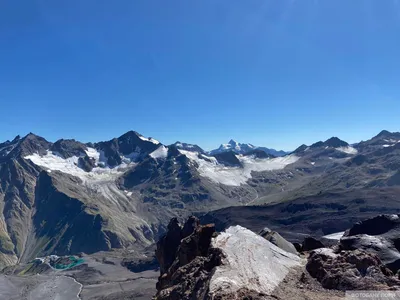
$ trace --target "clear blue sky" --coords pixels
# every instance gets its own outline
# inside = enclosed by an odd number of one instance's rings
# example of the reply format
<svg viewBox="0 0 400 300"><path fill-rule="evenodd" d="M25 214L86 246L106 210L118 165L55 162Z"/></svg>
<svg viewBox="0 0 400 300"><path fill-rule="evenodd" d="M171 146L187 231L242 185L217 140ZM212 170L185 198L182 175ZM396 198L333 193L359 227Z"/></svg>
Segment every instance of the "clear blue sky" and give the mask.
<svg viewBox="0 0 400 300"><path fill-rule="evenodd" d="M106 140L132 129L156 138L165 143L171 143L177 140L199 144L208 150L230 139L287 150L335 135L350 142L366 139L383 129L400 131L400 2L395 0L222 0L164 0L68 0L2 0L0 6L0 141L32 131L52 141L62 137L88 141Z"/></svg>

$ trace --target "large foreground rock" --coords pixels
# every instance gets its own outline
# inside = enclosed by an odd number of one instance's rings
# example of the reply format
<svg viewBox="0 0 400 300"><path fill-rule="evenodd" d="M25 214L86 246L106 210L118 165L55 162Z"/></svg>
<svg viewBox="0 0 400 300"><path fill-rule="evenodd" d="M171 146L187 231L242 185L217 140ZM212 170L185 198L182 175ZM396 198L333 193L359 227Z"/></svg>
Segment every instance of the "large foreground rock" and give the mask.
<svg viewBox="0 0 400 300"><path fill-rule="evenodd" d="M360 249L376 255L382 262L384 264L395 273L400 269L400 220L398 215L381 215L355 224L340 240L340 247L344 250L351 250Z"/></svg>
<svg viewBox="0 0 400 300"><path fill-rule="evenodd" d="M337 252L328 248L321 248L311 252L306 267L308 272L320 282L324 288L330 289L347 290L379 290L398 289L400 286L400 280L387 268L383 264L377 255L362 250L348 251L341 251Z"/></svg>
<svg viewBox="0 0 400 300"><path fill-rule="evenodd" d="M201 226L196 218L191 217L183 227L175 219L171 220L167 234L161 238L157 246L156 255L160 264L160 275L157 285L157 294L155 299L166 299L170 300L187 299L244 299L249 296L253 299L265 299L282 281L292 268L300 266L300 258L296 255L290 253L279 248L260 236L240 226L231 227L224 232L215 237L215 226L212 224ZM176 241L181 238L179 245ZM174 258L170 255L175 252Z"/></svg>
<svg viewBox="0 0 400 300"><path fill-rule="evenodd" d="M235 226L229 228L224 232L217 236L212 242L212 246L222 250L224 257L221 265L216 268L210 282L210 294L217 299L222 296L228 299L235 299L234 296L240 291L246 290L263 295L269 295L283 280L292 268L300 265L300 258L296 255L287 252L249 230L240 226Z"/></svg>

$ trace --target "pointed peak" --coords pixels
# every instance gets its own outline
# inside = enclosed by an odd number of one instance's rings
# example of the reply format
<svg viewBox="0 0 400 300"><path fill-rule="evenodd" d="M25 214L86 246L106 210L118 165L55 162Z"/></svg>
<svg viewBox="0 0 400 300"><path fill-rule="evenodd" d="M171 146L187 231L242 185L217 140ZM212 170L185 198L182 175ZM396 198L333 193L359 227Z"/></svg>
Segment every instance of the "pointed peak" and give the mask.
<svg viewBox="0 0 400 300"><path fill-rule="evenodd" d="M390 136L392 133L386 130L382 130L376 137L381 137Z"/></svg>
<svg viewBox="0 0 400 300"><path fill-rule="evenodd" d="M25 140L29 140L36 139L40 138L38 139L43 139L43 138L31 132L29 133L24 137L21 139Z"/></svg>
<svg viewBox="0 0 400 300"><path fill-rule="evenodd" d="M20 140L21 138L20 134L19 136L18 134L12 141L12 143L14 143Z"/></svg>
<svg viewBox="0 0 400 300"><path fill-rule="evenodd" d="M308 147L307 145L303 144L302 145L297 148L297 149L292 152L294 153L299 153L305 151Z"/></svg>
<svg viewBox="0 0 400 300"><path fill-rule="evenodd" d="M119 137L120 138L128 137L131 136L135 136L139 137L142 136L142 135L135 131L131 130L127 132Z"/></svg>
<svg viewBox="0 0 400 300"><path fill-rule="evenodd" d="M238 145L239 143L232 139L228 142L228 144L233 145Z"/></svg>
<svg viewBox="0 0 400 300"><path fill-rule="evenodd" d="M342 140L337 137L332 137L324 142L324 145L327 146L336 148L339 147L345 147L350 145L346 142Z"/></svg>

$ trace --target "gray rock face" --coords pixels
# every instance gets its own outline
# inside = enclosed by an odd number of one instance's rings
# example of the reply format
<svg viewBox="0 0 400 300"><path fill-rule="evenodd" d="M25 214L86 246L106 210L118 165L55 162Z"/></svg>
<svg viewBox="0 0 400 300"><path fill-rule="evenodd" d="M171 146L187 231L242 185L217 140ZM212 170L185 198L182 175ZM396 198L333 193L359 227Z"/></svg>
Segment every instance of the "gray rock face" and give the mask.
<svg viewBox="0 0 400 300"><path fill-rule="evenodd" d="M86 155L85 151L87 150L87 146L81 143L74 140L66 140L62 139L57 141L51 146L50 150L58 154L64 158L69 158L73 156L82 156Z"/></svg>
<svg viewBox="0 0 400 300"><path fill-rule="evenodd" d="M298 252L293 244L284 239L278 232L273 231L266 227L258 233L262 236L262 237L269 241L273 244L282 249L290 253L297 255L299 253Z"/></svg>
<svg viewBox="0 0 400 300"><path fill-rule="evenodd" d="M226 151L228 152L223 152L215 154L214 155L214 156L220 164L226 165L227 166L242 167L242 165L241 163L236 156L235 152L231 151Z"/></svg>

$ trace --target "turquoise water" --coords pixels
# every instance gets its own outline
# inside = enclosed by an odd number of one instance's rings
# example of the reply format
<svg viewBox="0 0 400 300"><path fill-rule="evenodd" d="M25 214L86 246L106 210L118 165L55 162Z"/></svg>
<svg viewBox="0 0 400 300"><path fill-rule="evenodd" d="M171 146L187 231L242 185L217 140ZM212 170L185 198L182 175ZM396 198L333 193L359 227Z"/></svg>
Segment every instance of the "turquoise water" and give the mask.
<svg viewBox="0 0 400 300"><path fill-rule="evenodd" d="M63 270L71 268L79 265L83 263L85 261L81 258L77 258L73 256L70 256L69 259L70 263L66 265L62 264L55 264L53 267L56 269Z"/></svg>

